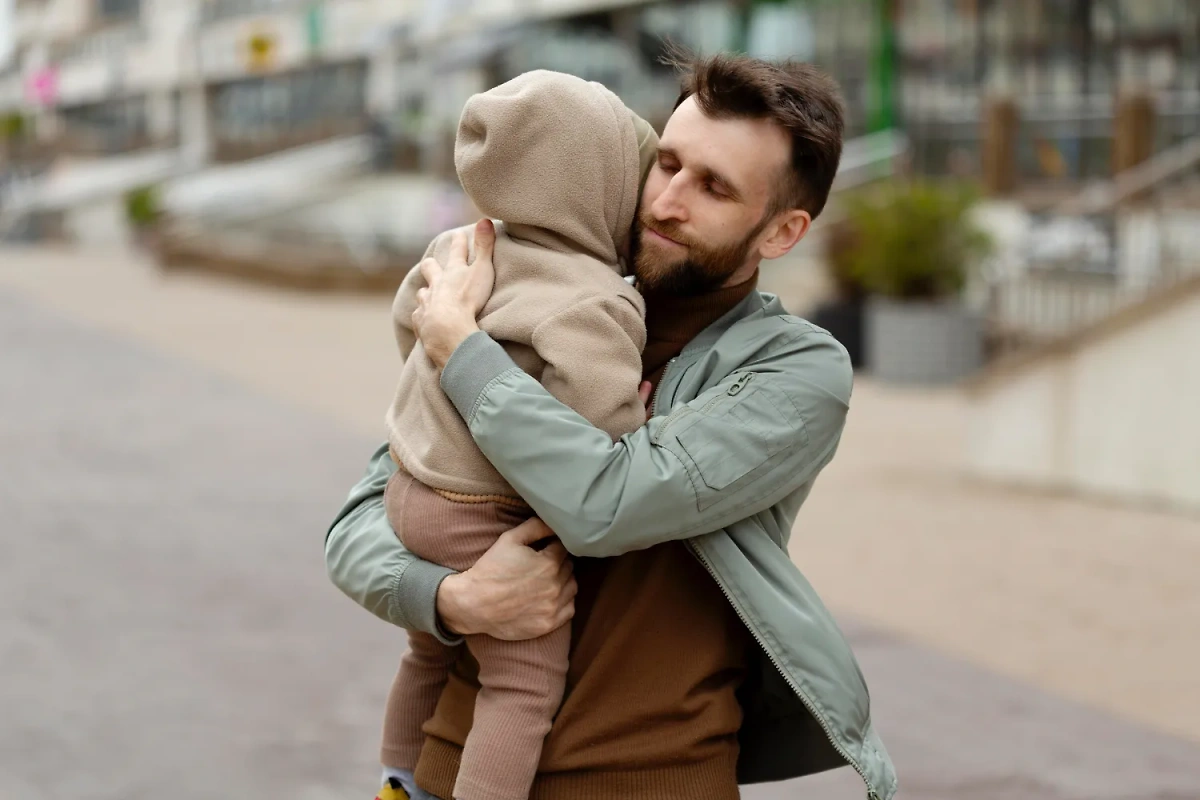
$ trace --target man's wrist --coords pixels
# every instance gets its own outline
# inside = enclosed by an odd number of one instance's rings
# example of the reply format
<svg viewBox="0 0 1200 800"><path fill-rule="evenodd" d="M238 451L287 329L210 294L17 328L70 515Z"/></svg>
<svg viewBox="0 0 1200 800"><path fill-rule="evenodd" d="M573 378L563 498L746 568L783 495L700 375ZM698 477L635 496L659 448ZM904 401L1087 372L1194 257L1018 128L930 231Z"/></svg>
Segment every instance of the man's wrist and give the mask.
<svg viewBox="0 0 1200 800"><path fill-rule="evenodd" d="M439 382L443 390L465 421L469 423L481 394L491 382L508 371L520 369L501 346L483 331L477 331L465 339L454 352L442 370Z"/></svg>
<svg viewBox="0 0 1200 800"><path fill-rule="evenodd" d="M446 337L445 345L428 353L430 357L439 369L444 368L458 347L472 334L480 330L476 321L472 318L456 326L454 331Z"/></svg>
<svg viewBox="0 0 1200 800"><path fill-rule="evenodd" d="M439 585L435 600L438 621L444 631L452 636L463 636L479 633L474 623L467 599L470 593L469 576L463 573L455 573L445 577Z"/></svg>

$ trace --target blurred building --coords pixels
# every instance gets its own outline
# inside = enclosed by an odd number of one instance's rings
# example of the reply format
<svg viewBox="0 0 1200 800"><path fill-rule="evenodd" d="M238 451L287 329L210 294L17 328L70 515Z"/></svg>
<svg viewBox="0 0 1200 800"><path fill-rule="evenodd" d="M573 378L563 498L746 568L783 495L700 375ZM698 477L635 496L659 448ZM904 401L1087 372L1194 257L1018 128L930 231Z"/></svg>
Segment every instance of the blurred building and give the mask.
<svg viewBox="0 0 1200 800"><path fill-rule="evenodd" d="M389 132L436 163L465 97L529 68L561 69L604 82L644 115L663 117L676 90L671 77L658 63L664 36L704 52L736 48L767 57L790 56L823 64L839 78L848 98L851 134L902 125L914 143L915 166L923 172L948 175L979 170L982 118L989 97L1014 97L1022 120L1016 163L1028 179L1077 180L1110 174L1115 94L1133 86L1155 94L1158 114L1156 145L1166 147L1200 130L1200 4L1187 0L797 0L789 3L760 0L284 0L9 0L14 6L11 57L0 68L0 111L35 111L39 136L72 151L124 152L150 146L187 143L225 161L368 129L370 119L382 120Z"/></svg>
<svg viewBox="0 0 1200 800"><path fill-rule="evenodd" d="M897 19L900 118L914 140L917 169L930 174L951 174L980 163L981 120L990 97L1012 98L1021 120L1016 162L1020 180L1076 181L1111 176L1114 159L1112 144L1118 94L1143 91L1153 98L1157 116L1154 149L1162 150L1200 133L1200 4L1186 0L974 0L951 2L940 0L906 0Z"/></svg>

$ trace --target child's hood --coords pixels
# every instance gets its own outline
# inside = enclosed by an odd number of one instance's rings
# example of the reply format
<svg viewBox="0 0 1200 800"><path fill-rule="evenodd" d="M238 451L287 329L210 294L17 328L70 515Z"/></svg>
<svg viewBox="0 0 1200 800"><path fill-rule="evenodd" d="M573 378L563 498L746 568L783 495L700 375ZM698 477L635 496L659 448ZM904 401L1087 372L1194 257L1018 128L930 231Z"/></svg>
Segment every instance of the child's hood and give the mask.
<svg viewBox="0 0 1200 800"><path fill-rule="evenodd" d="M481 213L505 223L547 229L570 246L615 264L634 220L641 181L653 160L658 139L651 126L624 106L617 96L600 84L549 71L532 71L469 99L464 108L455 146L455 163L462 186Z"/></svg>

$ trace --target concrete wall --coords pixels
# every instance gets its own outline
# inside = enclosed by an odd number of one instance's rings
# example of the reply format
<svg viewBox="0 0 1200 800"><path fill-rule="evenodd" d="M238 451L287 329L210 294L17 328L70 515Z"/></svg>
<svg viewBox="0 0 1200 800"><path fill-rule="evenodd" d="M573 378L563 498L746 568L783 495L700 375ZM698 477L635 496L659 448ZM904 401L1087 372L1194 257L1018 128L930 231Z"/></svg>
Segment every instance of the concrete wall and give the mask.
<svg viewBox="0 0 1200 800"><path fill-rule="evenodd" d="M1200 355L1200 291L1192 290L1187 299L1071 351L1041 359L1010 374L999 373L971 392L972 415L967 460L970 471L982 477L1042 487L1071 489L1137 501L1148 501L1200 510Z"/></svg>
<svg viewBox="0 0 1200 800"><path fill-rule="evenodd" d="M130 243L132 234L126 216L122 199L118 197L97 198L98 199L73 207L64 214L63 228L65 236L74 244L82 246L99 246L110 247L125 246Z"/></svg>

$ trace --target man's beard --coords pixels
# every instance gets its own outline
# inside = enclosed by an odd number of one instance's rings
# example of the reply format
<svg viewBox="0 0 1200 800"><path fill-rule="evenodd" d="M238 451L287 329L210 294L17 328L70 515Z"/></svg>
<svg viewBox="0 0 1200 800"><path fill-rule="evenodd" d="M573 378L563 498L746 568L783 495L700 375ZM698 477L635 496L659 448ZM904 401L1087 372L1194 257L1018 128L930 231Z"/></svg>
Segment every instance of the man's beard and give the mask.
<svg viewBox="0 0 1200 800"><path fill-rule="evenodd" d="M746 262L754 241L770 220L768 214L742 239L734 243L715 247L706 246L691 239L681 232L677 222L656 220L646 212L639 212L631 237L631 249L634 274L642 291L692 296L708 293L720 287ZM687 250L686 255L673 257L657 245L645 246L644 229L654 231L685 246Z"/></svg>

